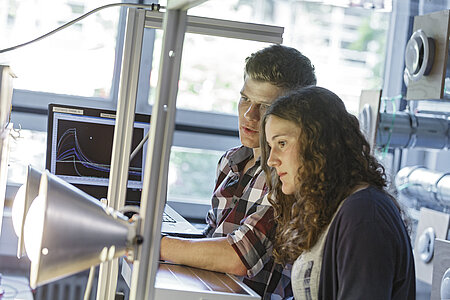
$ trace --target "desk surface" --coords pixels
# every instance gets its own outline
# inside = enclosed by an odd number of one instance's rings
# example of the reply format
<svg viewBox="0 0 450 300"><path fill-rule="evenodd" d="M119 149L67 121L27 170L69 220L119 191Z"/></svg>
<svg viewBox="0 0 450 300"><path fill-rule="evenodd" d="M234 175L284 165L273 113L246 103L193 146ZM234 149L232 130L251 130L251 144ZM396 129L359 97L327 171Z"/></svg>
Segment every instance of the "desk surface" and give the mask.
<svg viewBox="0 0 450 300"><path fill-rule="evenodd" d="M213 291L223 293L228 293L248 295L248 292L234 279L226 274L183 266L164 263L160 263L155 282L155 287L159 288L181 290L189 291L206 292Z"/></svg>
<svg viewBox="0 0 450 300"><path fill-rule="evenodd" d="M195 299L218 299L222 300L229 299L261 299L258 295L235 277L224 273L214 272L186 266L160 262L157 272L155 282L155 299L182 299L186 300ZM129 286L131 276L131 270L132 266L123 259L122 268L122 275Z"/></svg>

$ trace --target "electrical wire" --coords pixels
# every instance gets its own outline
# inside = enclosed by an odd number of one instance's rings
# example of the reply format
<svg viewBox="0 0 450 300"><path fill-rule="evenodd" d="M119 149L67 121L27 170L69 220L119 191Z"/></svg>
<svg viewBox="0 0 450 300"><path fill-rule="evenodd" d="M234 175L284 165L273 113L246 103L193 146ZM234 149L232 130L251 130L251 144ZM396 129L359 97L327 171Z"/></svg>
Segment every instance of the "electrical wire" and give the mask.
<svg viewBox="0 0 450 300"><path fill-rule="evenodd" d="M113 4L108 4L94 9L86 13L79 17L74 19L51 31L32 40L27 42L4 49L0 49L0 53L3 53L14 50L33 43L39 41L52 35L59 31L60 31L78 22L92 14L104 9L112 7L120 6L149 9L154 11L158 11L162 8L166 8L158 4L145 4L123 3L111 3Z"/></svg>
<svg viewBox="0 0 450 300"><path fill-rule="evenodd" d="M149 130L146 135L136 147L133 151L130 156L130 163L134 157L135 157L139 150L143 147L144 143L148 140L150 132Z"/></svg>
<svg viewBox="0 0 450 300"><path fill-rule="evenodd" d="M139 206L127 205L126 205L119 209L119 212L123 213L123 214L128 212L132 212L133 213L138 214L140 213L140 209Z"/></svg>
<svg viewBox="0 0 450 300"><path fill-rule="evenodd" d="M392 111L393 109L391 127L390 125L388 139L386 143L381 152L381 157L382 159L386 157L389 147L394 127L396 114L396 108L395 101L398 100L402 99L402 95L397 95L397 96L389 98L390 97L382 97L381 100L383 101L384 107L384 112L386 112L386 106L387 108L386 102L389 101L392 103Z"/></svg>
<svg viewBox="0 0 450 300"><path fill-rule="evenodd" d="M388 99L392 102L393 112L392 117L392 121L389 131L388 139L383 151L383 157L386 157L389 147L393 131L395 122L396 111L395 102L395 98L390 98L392 99Z"/></svg>

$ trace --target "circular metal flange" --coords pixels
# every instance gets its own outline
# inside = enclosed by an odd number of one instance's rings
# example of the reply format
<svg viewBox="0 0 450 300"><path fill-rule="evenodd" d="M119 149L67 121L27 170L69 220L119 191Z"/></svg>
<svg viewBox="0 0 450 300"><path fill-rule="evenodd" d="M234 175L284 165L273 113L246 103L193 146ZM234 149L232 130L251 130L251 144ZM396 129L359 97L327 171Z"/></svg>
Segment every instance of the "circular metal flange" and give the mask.
<svg viewBox="0 0 450 300"><path fill-rule="evenodd" d="M427 227L422 233L419 237L418 243L417 246L417 252L421 260L425 263L429 263L431 260L433 256L434 250L434 245L436 236L434 228L430 227Z"/></svg>
<svg viewBox="0 0 450 300"><path fill-rule="evenodd" d="M440 295L442 300L450 300L450 268L448 268L446 272L444 274L441 281L440 291Z"/></svg>
<svg viewBox="0 0 450 300"><path fill-rule="evenodd" d="M433 65L435 48L434 41L433 39L427 37L423 30L419 29L413 33L406 46L405 55L405 67L406 65L405 73L410 81L418 81L424 76L429 74Z"/></svg>

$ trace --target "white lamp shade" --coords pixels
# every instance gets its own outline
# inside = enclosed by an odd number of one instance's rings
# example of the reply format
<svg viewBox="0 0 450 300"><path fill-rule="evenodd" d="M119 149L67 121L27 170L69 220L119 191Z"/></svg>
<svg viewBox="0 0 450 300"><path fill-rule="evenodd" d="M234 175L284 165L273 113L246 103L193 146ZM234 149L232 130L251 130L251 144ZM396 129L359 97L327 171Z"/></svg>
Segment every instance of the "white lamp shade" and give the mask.
<svg viewBox="0 0 450 300"><path fill-rule="evenodd" d="M41 177L39 195L33 203L26 218L25 225L25 245L28 257L31 259L30 286L34 288L41 285L81 271L105 261L124 255L127 247L133 239L131 225L124 216L102 205L99 201L47 171Z"/></svg>
<svg viewBox="0 0 450 300"><path fill-rule="evenodd" d="M19 189L15 197L12 208L12 218L14 230L18 238L17 256L18 258L22 257L25 253L24 240L24 227L25 217L28 211L31 204L37 196L39 192L40 179L42 174L41 172L30 166L28 166L27 177L26 181Z"/></svg>

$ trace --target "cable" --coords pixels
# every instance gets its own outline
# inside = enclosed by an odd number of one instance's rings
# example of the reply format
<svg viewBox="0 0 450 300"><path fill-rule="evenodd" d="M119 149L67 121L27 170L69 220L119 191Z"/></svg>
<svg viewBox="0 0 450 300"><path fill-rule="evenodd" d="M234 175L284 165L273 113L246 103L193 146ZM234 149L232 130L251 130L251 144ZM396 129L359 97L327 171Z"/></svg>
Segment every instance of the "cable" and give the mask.
<svg viewBox="0 0 450 300"><path fill-rule="evenodd" d="M69 22L64 24L61 26L47 33L32 40L18 45L3 49L0 49L0 53L3 53L17 49L48 37L80 21L88 16L106 8L118 6L122 6L140 8L149 9L153 11L158 11L164 7L158 4L145 4L123 3L112 3L96 8Z"/></svg>
<svg viewBox="0 0 450 300"><path fill-rule="evenodd" d="M395 109L396 111L395 102L395 98L391 98L393 99L389 99L392 101L393 111L391 127L390 126L389 132L388 139L383 151L383 157L386 157L387 153L390 143L394 127L395 121Z"/></svg>
<svg viewBox="0 0 450 300"><path fill-rule="evenodd" d="M133 213L138 214L140 213L140 209L139 206L127 205L123 206L123 207L119 209L119 213L120 212L124 214L128 212L132 212Z"/></svg>
<svg viewBox="0 0 450 300"><path fill-rule="evenodd" d="M133 151L130 156L130 163L132 160L143 146L148 139L149 137L150 131L148 131L146 135L141 141L138 145Z"/></svg>
<svg viewBox="0 0 450 300"><path fill-rule="evenodd" d="M387 97L382 97L381 100L383 101L384 107L384 112L386 112L386 106L387 108L386 102L389 101L392 103L393 114L392 117L392 121L391 125L389 129L389 133L387 142L382 151L381 150L382 158L381 156L382 159L386 157L391 139L394 127L395 121L396 111L395 100L397 100L402 99L402 95L397 95L397 96L389 98Z"/></svg>

